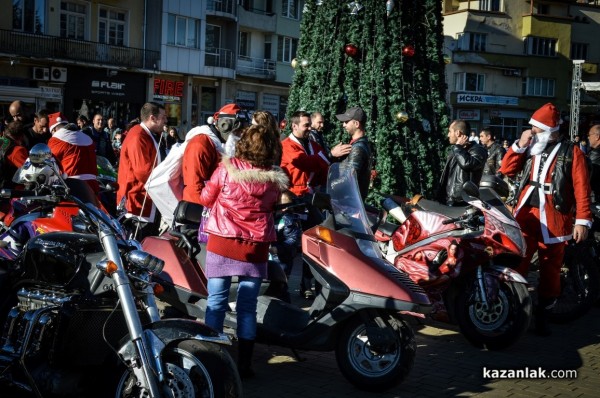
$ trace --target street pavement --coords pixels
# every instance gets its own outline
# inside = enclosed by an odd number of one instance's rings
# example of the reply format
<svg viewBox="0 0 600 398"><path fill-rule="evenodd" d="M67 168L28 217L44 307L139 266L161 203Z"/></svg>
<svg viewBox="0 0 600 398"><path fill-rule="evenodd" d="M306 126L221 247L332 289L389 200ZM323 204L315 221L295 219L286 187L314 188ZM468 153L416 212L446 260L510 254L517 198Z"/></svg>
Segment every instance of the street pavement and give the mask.
<svg viewBox="0 0 600 398"><path fill-rule="evenodd" d="M600 307L594 307L587 315L569 324L552 326L553 334L548 337L539 337L530 330L514 345L502 351L491 351L475 348L460 334L456 326L432 321L411 319L410 323L415 333L418 347L414 367L405 381L396 387L384 392L372 393L358 390L338 372L334 352L299 352L301 360L297 361L289 349L273 346L257 345L253 363L257 377L243 381L244 398L299 397L305 398L320 397L392 398L431 397L594 397L600 396ZM548 373L553 369L575 370L579 373L576 379L488 379L483 376L484 367L490 370L511 369L545 369ZM297 275L293 275L290 281L293 299L301 305L308 306L310 302L299 297ZM294 272L300 268L296 264Z"/></svg>

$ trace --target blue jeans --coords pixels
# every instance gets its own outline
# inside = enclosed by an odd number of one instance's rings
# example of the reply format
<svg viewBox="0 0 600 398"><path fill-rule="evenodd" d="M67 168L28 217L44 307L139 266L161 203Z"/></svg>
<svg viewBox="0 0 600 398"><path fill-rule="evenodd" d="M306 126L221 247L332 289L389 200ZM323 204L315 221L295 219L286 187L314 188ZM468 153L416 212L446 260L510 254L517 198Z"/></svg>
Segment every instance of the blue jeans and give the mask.
<svg viewBox="0 0 600 398"><path fill-rule="evenodd" d="M261 285L262 279L253 277L239 276L236 305L237 319L237 334L238 338L249 340L254 340L256 335L256 317L257 299ZM217 278L209 278L207 285L209 295L208 297L205 321L206 324L220 332L223 331L224 320L226 312L230 309L228 304L229 292L231 284L231 277L221 277Z"/></svg>

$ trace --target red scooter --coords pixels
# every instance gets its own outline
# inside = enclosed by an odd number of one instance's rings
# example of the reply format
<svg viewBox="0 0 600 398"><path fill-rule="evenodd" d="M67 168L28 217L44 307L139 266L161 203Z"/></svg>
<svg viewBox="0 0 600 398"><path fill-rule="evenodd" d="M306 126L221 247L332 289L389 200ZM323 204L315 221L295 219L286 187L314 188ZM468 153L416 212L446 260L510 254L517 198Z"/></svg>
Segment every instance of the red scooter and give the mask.
<svg viewBox="0 0 600 398"><path fill-rule="evenodd" d="M327 215L321 224L305 231L302 237L303 258L322 287L308 311L269 295L259 295L257 313L257 342L304 350L335 351L339 368L347 379L360 388L368 390L382 390L398 384L406 377L413 365L416 347L413 331L403 318L407 315L421 317L430 310L430 303L425 291L385 260L373 235L359 192L355 174L352 169L335 164L329 170L327 193L312 195L312 205L325 210ZM207 294L205 277L201 266L186 251L195 243L179 229L166 236L146 238L143 243L144 250L158 255L165 261L165 266L158 278L165 290L158 298L190 316L204 318ZM225 324L235 330L236 318L233 312L227 314ZM189 217L199 221L200 212L196 212ZM175 218L185 222L187 217L175 214Z"/></svg>
<svg viewBox="0 0 600 398"><path fill-rule="evenodd" d="M383 200L383 207L402 224L385 223L379 227L376 236L387 259L425 290L433 304L432 318L444 322L457 323L465 337L475 346L496 350L505 348L516 342L528 327L531 316L531 300L528 292L527 281L509 267L517 265L525 252L525 246L520 227L495 191L488 188L477 188L474 184L468 183L464 186L463 199L470 204L466 207L449 207L436 202L424 199L409 201L395 196Z"/></svg>

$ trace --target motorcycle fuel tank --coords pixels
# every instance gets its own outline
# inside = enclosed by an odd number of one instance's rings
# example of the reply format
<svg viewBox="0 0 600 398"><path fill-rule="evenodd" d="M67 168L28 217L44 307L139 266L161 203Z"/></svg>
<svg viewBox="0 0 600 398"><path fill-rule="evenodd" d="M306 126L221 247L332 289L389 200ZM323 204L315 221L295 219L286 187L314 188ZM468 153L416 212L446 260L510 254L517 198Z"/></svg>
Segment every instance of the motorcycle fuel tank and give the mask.
<svg viewBox="0 0 600 398"><path fill-rule="evenodd" d="M52 232L33 237L26 245L22 264L23 268L23 278L33 280L42 285L47 285L60 288L76 288L78 284L87 284L87 278L91 265L85 261L85 254L104 251L96 235L68 232Z"/></svg>

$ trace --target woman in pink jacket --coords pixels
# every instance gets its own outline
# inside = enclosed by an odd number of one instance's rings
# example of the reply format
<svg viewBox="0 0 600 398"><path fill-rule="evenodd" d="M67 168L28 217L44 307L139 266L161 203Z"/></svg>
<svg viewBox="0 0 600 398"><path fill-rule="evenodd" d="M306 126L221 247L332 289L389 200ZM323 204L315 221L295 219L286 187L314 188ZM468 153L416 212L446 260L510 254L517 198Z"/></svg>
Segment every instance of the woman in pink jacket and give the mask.
<svg viewBox="0 0 600 398"><path fill-rule="evenodd" d="M228 299L232 276L239 276L236 309L237 313L238 365L240 376L249 377L254 374L250 367L256 331L256 318L257 298L261 282L267 275L267 265L270 242L277 240L273 216L274 208L280 194L288 185L288 179L285 173L277 167L272 166L278 144L275 137L263 126L251 126L243 133L236 147L235 158L224 157L201 193L200 199L203 206L211 208L211 212L205 228L209 235L207 246L206 267L209 294L205 320L206 324L222 332L225 314L229 310Z"/></svg>

